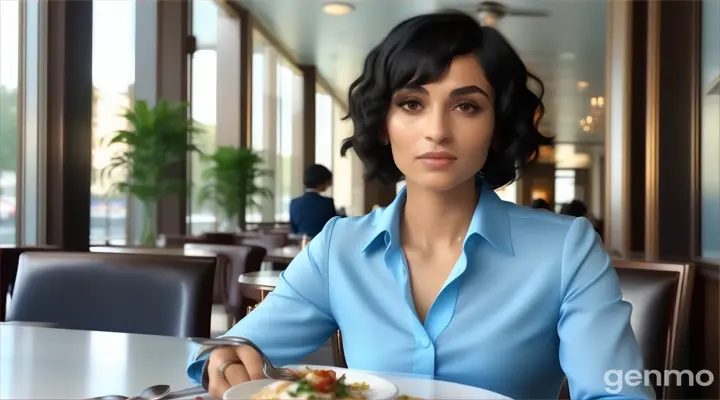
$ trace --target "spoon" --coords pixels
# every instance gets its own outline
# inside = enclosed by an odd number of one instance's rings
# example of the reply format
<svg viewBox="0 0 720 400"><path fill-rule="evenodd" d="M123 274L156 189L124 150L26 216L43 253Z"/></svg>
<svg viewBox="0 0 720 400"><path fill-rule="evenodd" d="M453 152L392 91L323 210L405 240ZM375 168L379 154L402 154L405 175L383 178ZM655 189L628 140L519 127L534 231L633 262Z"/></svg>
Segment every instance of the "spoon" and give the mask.
<svg viewBox="0 0 720 400"><path fill-rule="evenodd" d="M165 397L169 394L171 390L170 386L166 385L155 385L147 388L142 391L140 395L132 398L128 398L127 396L115 395L109 395L98 397L93 398L89 400L160 400Z"/></svg>
<svg viewBox="0 0 720 400"><path fill-rule="evenodd" d="M166 396L170 393L171 389L169 385L155 385L149 387L142 391L140 395L131 399L132 400L160 400Z"/></svg>

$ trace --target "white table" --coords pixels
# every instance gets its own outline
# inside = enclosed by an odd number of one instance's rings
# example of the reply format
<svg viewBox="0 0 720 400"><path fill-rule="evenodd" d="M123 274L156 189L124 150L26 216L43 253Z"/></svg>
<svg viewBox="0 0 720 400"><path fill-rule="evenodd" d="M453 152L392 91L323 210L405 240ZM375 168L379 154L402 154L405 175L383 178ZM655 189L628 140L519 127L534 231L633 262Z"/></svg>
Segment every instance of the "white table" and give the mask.
<svg viewBox="0 0 720 400"><path fill-rule="evenodd" d="M270 288L274 288L279 280L281 271L260 271L256 272L253 272L241 274L238 279L238 283L261 287Z"/></svg>
<svg viewBox="0 0 720 400"><path fill-rule="evenodd" d="M174 391L196 386L186 375L186 366L190 356L195 354L195 347L188 339L147 335L57 329L0 323L0 399L30 399L35 400L54 399L81 399L112 394L130 396L138 395L145 387L158 384L169 384ZM394 383L402 393L429 399L499 399L494 393L446 382L435 381L404 374L373 373Z"/></svg>
<svg viewBox="0 0 720 400"><path fill-rule="evenodd" d="M169 384L173 390L189 388L196 384L186 376L186 365L195 348L188 339L147 335L68 330L5 324L0 324L0 399L81 399L112 394L129 396L136 396L146 387L159 384Z"/></svg>

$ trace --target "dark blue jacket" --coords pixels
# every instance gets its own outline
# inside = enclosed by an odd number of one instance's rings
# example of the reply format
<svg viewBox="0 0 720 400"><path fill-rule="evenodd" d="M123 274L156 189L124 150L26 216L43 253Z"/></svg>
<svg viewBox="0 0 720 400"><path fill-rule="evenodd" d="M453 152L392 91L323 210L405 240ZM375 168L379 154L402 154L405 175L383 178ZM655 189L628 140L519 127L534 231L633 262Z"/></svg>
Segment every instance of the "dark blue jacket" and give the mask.
<svg viewBox="0 0 720 400"><path fill-rule="evenodd" d="M333 198L323 196L315 192L306 192L305 194L292 200L290 204L290 224L292 233L305 234L311 237L318 235L328 221L332 218L337 215Z"/></svg>

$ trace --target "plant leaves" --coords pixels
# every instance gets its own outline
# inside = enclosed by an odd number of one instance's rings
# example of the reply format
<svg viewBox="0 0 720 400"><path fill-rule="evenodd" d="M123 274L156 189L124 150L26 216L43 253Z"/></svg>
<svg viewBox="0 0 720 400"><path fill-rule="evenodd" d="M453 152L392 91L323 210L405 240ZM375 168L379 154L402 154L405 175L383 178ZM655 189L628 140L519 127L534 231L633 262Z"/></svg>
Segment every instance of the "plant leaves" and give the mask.
<svg viewBox="0 0 720 400"><path fill-rule="evenodd" d="M210 165L201 173L204 184L198 191L198 202L202 205L209 202L214 203L223 213L228 220L235 218L244 208L258 208L261 204L258 199L270 199L274 196L271 190L260 185L258 181L261 178L273 177L272 171L262 168L264 161L258 153L251 149L228 146L219 146L213 154L202 157Z"/></svg>
<svg viewBox="0 0 720 400"><path fill-rule="evenodd" d="M126 176L125 181L113 183L112 189L118 192L132 195L145 202L154 202L167 195L187 191L187 182L167 179L166 175L169 168L185 158L189 153L200 152L194 142L196 135L203 133L188 116L188 105L184 103L171 103L165 100L159 100L154 107L150 107L145 100L137 100L132 109L126 109L122 116L128 121L128 128L118 131L102 144L115 150L108 165L101 171L101 179L107 179L121 172Z"/></svg>

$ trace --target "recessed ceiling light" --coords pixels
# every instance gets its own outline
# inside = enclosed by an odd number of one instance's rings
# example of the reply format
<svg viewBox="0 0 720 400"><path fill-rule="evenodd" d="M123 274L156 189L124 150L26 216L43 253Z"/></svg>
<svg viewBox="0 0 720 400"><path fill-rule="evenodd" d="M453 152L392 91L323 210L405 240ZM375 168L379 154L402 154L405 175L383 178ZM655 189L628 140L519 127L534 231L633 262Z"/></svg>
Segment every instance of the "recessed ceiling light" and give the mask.
<svg viewBox="0 0 720 400"><path fill-rule="evenodd" d="M344 2L328 2L323 5L322 9L324 13L331 15L346 15L352 12L356 8L352 4Z"/></svg>

